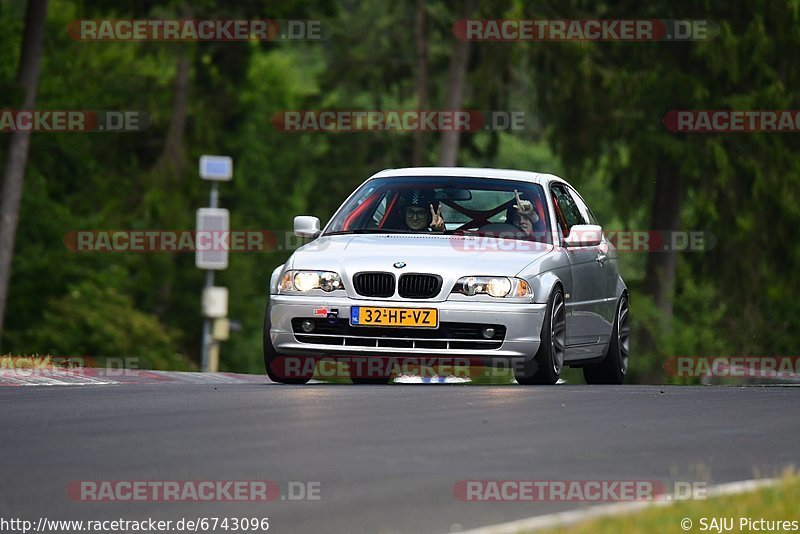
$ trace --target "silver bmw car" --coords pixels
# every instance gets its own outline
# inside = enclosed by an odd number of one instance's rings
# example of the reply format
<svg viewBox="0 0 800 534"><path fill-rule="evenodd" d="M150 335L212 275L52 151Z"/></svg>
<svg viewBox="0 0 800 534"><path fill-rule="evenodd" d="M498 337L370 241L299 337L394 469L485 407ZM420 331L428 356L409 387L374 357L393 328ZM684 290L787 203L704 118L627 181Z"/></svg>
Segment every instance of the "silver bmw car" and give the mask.
<svg viewBox="0 0 800 534"><path fill-rule="evenodd" d="M407 168L381 171L365 181L346 200L322 231L317 217L299 216L294 219L294 234L311 239L272 273L264 327L264 358L268 377L280 383L306 383L320 359L349 360L351 377L354 383L387 383L391 377L390 366L370 366L371 373L355 371L352 361L376 362L412 358L446 362L459 357L486 367L509 366L520 384L556 384L564 366L581 367L588 384L622 384L628 370L630 327L628 291L618 271L616 252L584 200L569 183L554 175L521 171L475 168Z"/></svg>

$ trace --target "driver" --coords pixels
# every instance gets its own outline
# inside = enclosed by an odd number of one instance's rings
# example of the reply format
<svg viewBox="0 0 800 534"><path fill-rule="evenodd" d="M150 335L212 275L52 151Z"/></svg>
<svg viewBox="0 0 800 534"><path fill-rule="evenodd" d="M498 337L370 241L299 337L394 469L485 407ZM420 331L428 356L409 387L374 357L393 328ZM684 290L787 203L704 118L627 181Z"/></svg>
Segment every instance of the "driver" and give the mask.
<svg viewBox="0 0 800 534"><path fill-rule="evenodd" d="M417 231L445 231L445 226L441 211L441 205L435 200L432 191L416 189L411 191L402 197L400 206L404 217L405 224L410 230ZM437 208L433 209L435 203Z"/></svg>

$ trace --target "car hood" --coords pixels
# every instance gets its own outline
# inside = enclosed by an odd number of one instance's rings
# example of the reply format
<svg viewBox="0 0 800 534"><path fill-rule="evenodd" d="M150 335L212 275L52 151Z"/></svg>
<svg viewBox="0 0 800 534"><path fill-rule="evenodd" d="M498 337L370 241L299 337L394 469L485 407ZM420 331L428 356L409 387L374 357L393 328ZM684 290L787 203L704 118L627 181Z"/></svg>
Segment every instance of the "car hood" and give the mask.
<svg viewBox="0 0 800 534"><path fill-rule="evenodd" d="M398 275L405 273L433 273L442 276L445 285L452 284L462 276L481 275L514 276L532 262L553 250L552 245L516 240L474 236L447 236L439 234L382 234L378 235L342 235L321 237L295 251L288 263L288 268L298 269L330 270L340 273L348 289L353 287L349 281L356 272L373 271L393 272Z"/></svg>

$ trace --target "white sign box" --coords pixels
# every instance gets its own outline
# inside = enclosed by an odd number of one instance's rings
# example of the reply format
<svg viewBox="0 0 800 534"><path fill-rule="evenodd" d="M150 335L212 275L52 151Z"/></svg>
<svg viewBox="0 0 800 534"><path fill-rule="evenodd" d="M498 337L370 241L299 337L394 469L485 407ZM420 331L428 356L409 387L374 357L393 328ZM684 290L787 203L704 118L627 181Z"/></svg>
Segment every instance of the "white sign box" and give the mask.
<svg viewBox="0 0 800 534"><path fill-rule="evenodd" d="M196 221L195 247L196 251L195 259L196 267L209 270L225 270L228 265L228 254L230 246L229 225L229 210L220 208L201 208L197 210Z"/></svg>
<svg viewBox="0 0 800 534"><path fill-rule="evenodd" d="M222 318L227 316L228 308L228 289L225 287L208 287L203 289L202 302L202 312L204 317L213 318Z"/></svg>

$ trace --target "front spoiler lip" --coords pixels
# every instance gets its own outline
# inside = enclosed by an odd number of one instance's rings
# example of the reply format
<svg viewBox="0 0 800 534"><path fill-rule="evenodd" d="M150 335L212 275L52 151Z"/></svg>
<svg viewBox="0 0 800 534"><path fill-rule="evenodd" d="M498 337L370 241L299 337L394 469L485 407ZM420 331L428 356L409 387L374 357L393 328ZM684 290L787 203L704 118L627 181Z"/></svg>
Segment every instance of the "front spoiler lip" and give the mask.
<svg viewBox="0 0 800 534"><path fill-rule="evenodd" d="M355 300L348 297L326 298L290 295L271 295L268 311L271 325L269 335L275 350L283 355L324 357L329 356L401 357L416 358L422 357L455 358L480 358L486 361L531 360L537 352L540 342L540 334L547 304L535 304L450 301L435 302L427 301L375 301ZM454 349L367 347L305 343L298 342L291 327L291 319L295 317L313 317L314 308L324 307L337 310L340 318L349 318L351 306L374 306L417 308L437 308L439 312L439 322L462 322L506 325L507 330L505 339L499 348L470 350Z"/></svg>
<svg viewBox="0 0 800 534"><path fill-rule="evenodd" d="M526 355L514 350L502 349L468 350L413 348L387 347L362 347L351 345L346 346L340 345L332 345L298 342L285 342L280 344L278 352L288 355L310 355L314 354L345 355L380 356L393 357L410 357L433 356L444 358L466 358L483 355L490 357L509 357L518 358Z"/></svg>

